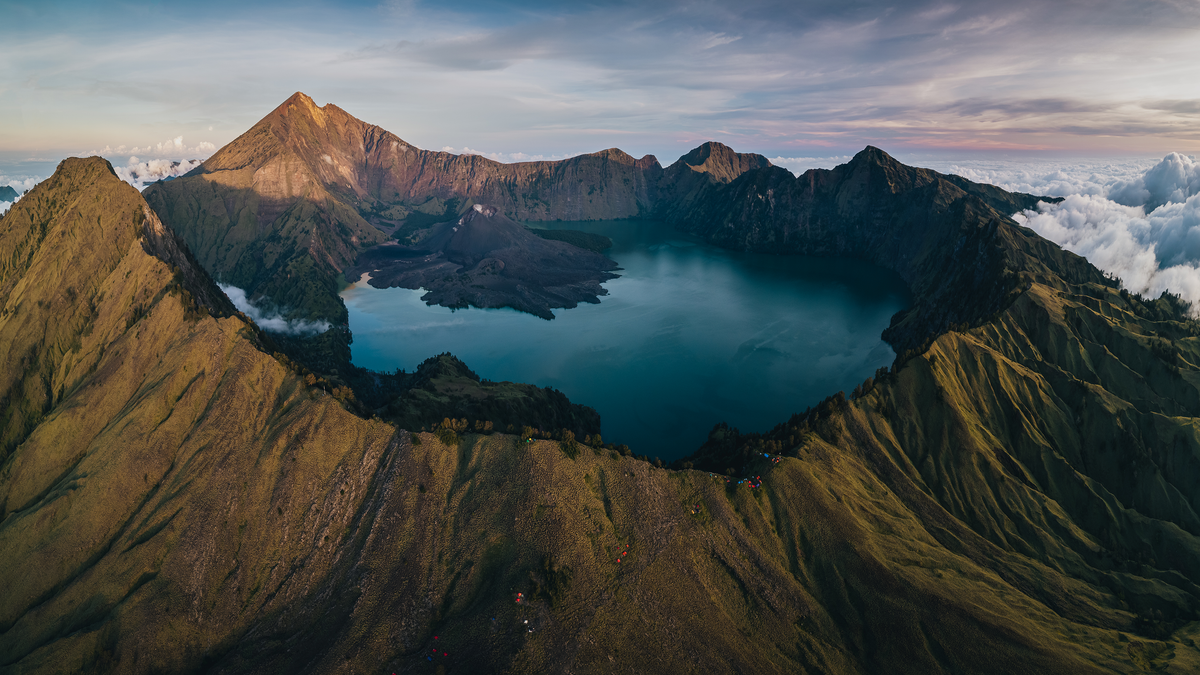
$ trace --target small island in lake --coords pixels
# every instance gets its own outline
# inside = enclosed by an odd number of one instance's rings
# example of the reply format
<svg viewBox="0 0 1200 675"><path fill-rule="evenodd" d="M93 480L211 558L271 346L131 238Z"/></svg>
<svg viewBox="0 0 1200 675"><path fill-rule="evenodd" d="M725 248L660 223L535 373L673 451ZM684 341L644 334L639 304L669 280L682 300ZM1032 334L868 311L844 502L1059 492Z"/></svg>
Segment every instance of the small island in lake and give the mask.
<svg viewBox="0 0 1200 675"><path fill-rule="evenodd" d="M487 308L509 307L553 320L552 308L574 308L579 302L598 303L599 297L608 293L600 284L616 277L617 263L595 250L587 250L569 242L544 238L488 206L476 204L461 217L413 232L405 240L385 243L363 252L346 276L353 279L370 273L368 283L377 288L399 287L426 290L424 302L454 308L472 306Z"/></svg>

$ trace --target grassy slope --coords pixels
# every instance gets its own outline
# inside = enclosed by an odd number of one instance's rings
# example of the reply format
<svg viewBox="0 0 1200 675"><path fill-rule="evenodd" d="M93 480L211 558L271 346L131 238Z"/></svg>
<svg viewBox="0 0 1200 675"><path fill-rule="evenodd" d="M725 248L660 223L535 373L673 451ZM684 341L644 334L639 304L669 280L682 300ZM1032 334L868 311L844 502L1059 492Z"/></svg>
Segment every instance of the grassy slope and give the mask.
<svg viewBox="0 0 1200 675"><path fill-rule="evenodd" d="M250 330L238 317L218 319L191 313L171 287L173 272L130 238L105 237L119 254L111 270L96 277L101 299L93 326L71 358L89 365L0 468L0 587L13 590L0 597L0 666L15 672L111 671L314 672L482 672L1097 672L1134 669L1149 658L1183 673L1200 665L1185 642L1121 641L1121 610L1105 609L1103 593L1056 568L1064 556L1041 558L983 541L965 508L956 519L949 490L915 470L908 441L930 432L896 426L894 447L869 397L825 420L826 429L769 472L760 491L733 487L698 471L673 472L584 447L572 460L553 442L523 443L510 435L466 436L455 447L354 417L254 347ZM926 406L921 389L940 373L915 361L875 391L929 411L912 417L936 432L938 406ZM927 440L934 467L970 464L971 456ZM48 236L70 238L104 208L56 221ZM86 162L102 195L132 190L98 171L98 158ZM32 279L64 264L49 247L24 273ZM1028 368L1004 367L1013 393L1037 378ZM136 227L136 209L113 212L112 231ZM966 339L954 333L936 342L931 356ZM77 203L66 188L44 195L57 203ZM1063 612L1059 599L1102 610ZM22 314L24 322L47 320L49 308ZM8 304L27 300L24 287L4 295ZM131 323L139 298L157 299ZM1046 527L1047 540L1062 538L1062 528ZM434 646L451 654L426 660Z"/></svg>

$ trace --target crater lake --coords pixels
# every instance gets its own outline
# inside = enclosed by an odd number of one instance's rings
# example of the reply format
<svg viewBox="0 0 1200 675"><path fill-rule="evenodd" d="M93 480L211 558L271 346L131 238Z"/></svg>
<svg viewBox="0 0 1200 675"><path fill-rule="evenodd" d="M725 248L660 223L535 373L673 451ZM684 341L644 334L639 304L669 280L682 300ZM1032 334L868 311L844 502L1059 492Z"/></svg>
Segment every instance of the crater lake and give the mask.
<svg viewBox="0 0 1200 675"><path fill-rule="evenodd" d="M372 288L361 279L340 293L349 311L353 364L378 371L413 370L426 358L447 351L461 359L483 379L525 382L560 390L574 402L594 407L601 415L604 441L629 444L633 452L670 461L696 451L715 424L723 421L746 432L767 430L839 390L847 392L894 359L894 351L879 337L894 314L909 305L908 290L898 275L858 260L753 254L720 249L653 221L539 222L536 227L579 230L606 235L615 243L604 253L621 265L619 278L605 282L608 293L598 304L556 310L552 322L510 309L450 309L421 302L422 290Z"/></svg>

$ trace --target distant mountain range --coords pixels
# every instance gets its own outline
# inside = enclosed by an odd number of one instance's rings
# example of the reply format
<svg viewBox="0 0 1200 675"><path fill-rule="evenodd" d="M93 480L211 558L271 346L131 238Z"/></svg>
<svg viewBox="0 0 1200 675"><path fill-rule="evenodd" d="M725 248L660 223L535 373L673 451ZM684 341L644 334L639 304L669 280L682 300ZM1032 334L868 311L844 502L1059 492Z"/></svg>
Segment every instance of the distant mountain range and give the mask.
<svg viewBox="0 0 1200 675"><path fill-rule="evenodd" d="M137 194L101 158L69 159L0 219L0 614L0 666L14 672L494 672L1017 673L1200 672L1200 327L1177 297L1142 298L1121 290L1085 260L1048 243L1007 216L1037 199L903 165L871 147L843 166L798 176L711 143L666 168L610 151L560 163L506 166L422 151L298 95L190 175ZM372 223L400 229L411 213L496 218L515 246L536 247L506 221L571 212L590 189L589 216L654 215L722 246L746 250L860 257L898 272L910 286L915 302L885 333L900 355L892 367L759 435L718 426L695 456L663 469L597 438L594 417L551 390L498 389L446 354L430 360L382 405L366 406L391 380L383 373L336 381L235 311L211 280L239 281L265 297L320 317L337 313L335 276L390 236ZM506 247L460 246L437 220L418 223L447 259Z"/></svg>
<svg viewBox="0 0 1200 675"><path fill-rule="evenodd" d="M6 186L0 186L0 201L14 202L18 198L19 194L15 189L10 186L4 185Z"/></svg>

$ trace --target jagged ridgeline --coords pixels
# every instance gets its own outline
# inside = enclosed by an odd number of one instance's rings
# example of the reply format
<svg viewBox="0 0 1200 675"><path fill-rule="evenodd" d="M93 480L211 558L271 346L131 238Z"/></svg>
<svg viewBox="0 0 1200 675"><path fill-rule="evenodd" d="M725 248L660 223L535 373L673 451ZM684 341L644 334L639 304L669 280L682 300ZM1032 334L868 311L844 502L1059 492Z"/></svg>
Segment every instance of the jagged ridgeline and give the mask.
<svg viewBox="0 0 1200 675"><path fill-rule="evenodd" d="M565 437L551 442L454 426L455 434L412 434L357 415L279 361L246 321L222 309L201 269L153 244L163 236L138 196L101 159L71 160L0 219L0 350L10 372L1 416L11 451L0 469L0 665L18 672L437 672L578 672L1065 673L1199 670L1200 488L1200 339L1180 304L1168 296L1150 302L1115 289L1088 264L1018 227L1004 213L1018 197L908 167L870 148L845 167L791 178L766 165L689 190L671 219L682 226L703 214L709 240L745 248L863 256L898 271L914 289L914 306L890 330L894 345L915 345L890 371L762 435L718 428L693 464L763 478L757 489L699 471L670 471ZM436 368L483 386L449 361ZM434 386L421 400L462 393Z"/></svg>

